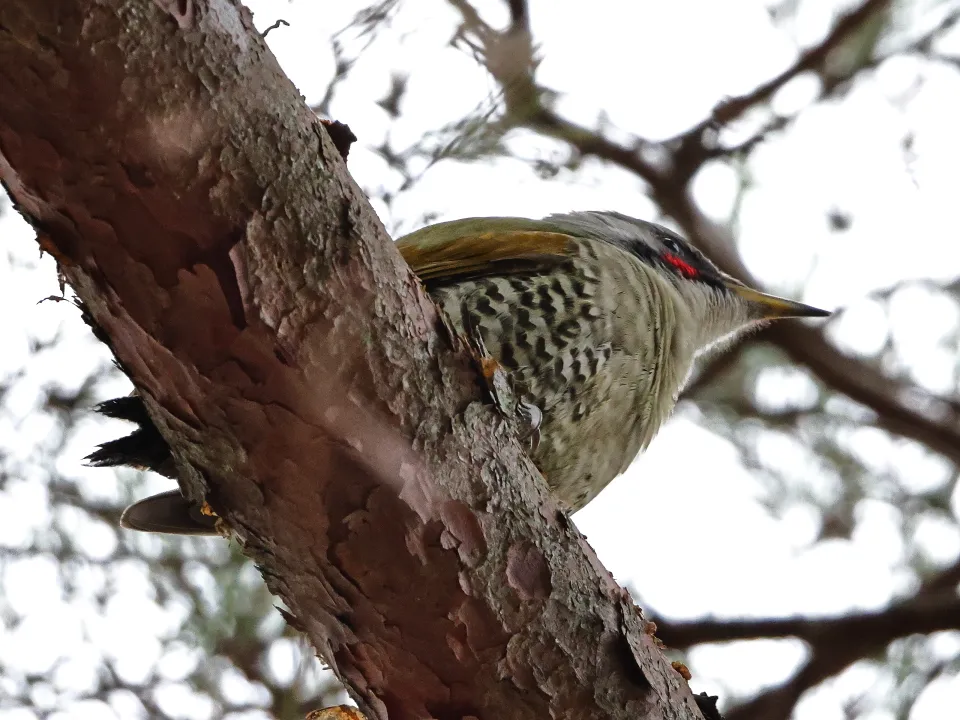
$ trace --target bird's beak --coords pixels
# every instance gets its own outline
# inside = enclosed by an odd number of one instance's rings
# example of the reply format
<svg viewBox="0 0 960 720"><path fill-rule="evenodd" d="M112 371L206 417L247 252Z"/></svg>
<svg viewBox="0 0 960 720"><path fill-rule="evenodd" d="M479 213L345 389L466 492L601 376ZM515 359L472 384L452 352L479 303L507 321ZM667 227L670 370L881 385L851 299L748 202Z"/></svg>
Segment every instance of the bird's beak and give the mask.
<svg viewBox="0 0 960 720"><path fill-rule="evenodd" d="M798 302L764 293L748 287L733 279L724 278L723 282L727 288L741 297L753 307L761 319L771 319L797 317L825 317L831 315L831 312Z"/></svg>

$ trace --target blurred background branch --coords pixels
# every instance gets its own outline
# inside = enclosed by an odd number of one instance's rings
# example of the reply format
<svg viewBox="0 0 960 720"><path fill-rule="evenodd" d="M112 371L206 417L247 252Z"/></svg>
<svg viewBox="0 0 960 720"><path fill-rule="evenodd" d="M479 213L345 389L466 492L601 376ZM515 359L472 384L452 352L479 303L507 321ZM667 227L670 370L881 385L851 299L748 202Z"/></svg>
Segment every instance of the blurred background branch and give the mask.
<svg viewBox="0 0 960 720"><path fill-rule="evenodd" d="M730 5L694 0L666 4L437 0L427 4L385 0L360 8L322 8L296 0L281 10L290 26L269 34L270 46L317 112L349 123L361 140L350 155L351 169L395 234L437 219L486 214L535 216L573 209L613 209L673 224L730 273L840 310L823 331L798 324L771 327L699 366L672 423L628 475L575 517L604 561L660 626L662 639L694 672L694 687L718 694L727 719L950 718L960 702L960 518L957 476L960 451L960 260L954 211L960 84L960 4L951 0L771 1ZM144 537L117 531L116 518L127 501L169 486L160 479L81 468L80 460L96 443L124 432L121 424L91 417L90 407L129 388L69 304L37 301L61 293L50 258L36 259L31 231L0 205L5 261L0 269L5 344L0 378L0 720L40 717L292 718L343 699L331 677L287 630L255 570L224 542ZM250 2L260 29L277 20L275 3Z"/></svg>

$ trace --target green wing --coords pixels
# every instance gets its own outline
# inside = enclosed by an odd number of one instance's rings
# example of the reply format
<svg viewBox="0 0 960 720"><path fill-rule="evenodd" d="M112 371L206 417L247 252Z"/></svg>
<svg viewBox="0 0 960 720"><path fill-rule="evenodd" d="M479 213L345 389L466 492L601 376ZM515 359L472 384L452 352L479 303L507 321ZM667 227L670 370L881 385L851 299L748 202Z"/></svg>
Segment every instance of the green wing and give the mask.
<svg viewBox="0 0 960 720"><path fill-rule="evenodd" d="M495 274L499 275L549 269L565 262L573 254L575 237L546 222L521 218L470 218L427 226L398 240L397 245L403 257L425 285L431 289L466 279Z"/></svg>

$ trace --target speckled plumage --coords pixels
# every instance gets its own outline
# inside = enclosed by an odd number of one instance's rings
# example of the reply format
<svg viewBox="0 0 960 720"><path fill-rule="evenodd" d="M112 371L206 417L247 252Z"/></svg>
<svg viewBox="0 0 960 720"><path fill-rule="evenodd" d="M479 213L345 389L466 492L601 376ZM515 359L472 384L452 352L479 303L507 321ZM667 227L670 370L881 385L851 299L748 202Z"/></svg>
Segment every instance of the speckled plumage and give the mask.
<svg viewBox="0 0 960 720"><path fill-rule="evenodd" d="M606 211L556 215L540 221L520 218L474 218L432 225L398 240L398 250L454 325L468 336L480 335L488 352L511 371L526 400L541 410L540 442L531 455L560 501L573 511L588 503L648 445L668 415L697 355L759 322L780 317L826 315L823 311L752 290L723 273L676 234L660 226ZM135 434L105 444L88 458L95 465L135 465L173 476L170 450L135 395L106 404L103 412L138 423ZM126 527L155 532L198 534L215 533L214 521L174 491L150 497L128 508L120 522Z"/></svg>
<svg viewBox="0 0 960 720"><path fill-rule="evenodd" d="M573 511L587 504L647 446L672 409L696 353L711 342L747 324L747 312L732 313L711 332L690 342L676 322L685 302L681 277L675 281L643 254L622 245L591 237L593 213L548 218L546 229L581 234L569 236L564 259L535 269L526 268L465 278L443 286L427 280L428 291L462 332L470 327L478 331L491 355L511 371L527 398L543 412L539 443L531 455L558 498ZM644 234L653 230L674 235L665 229L621 216L601 215L622 220L617 227L629 242L644 240ZM701 289L704 303L720 298L720 289L707 286ZM421 241L415 234L399 241L401 248ZM458 221L469 232L469 221Z"/></svg>
<svg viewBox="0 0 960 720"><path fill-rule="evenodd" d="M630 274L647 274L638 262L612 246L596 247L594 241L580 241L575 262L543 274L521 274L469 280L432 292L434 299L446 311L457 328L476 327L488 351L511 371L528 400L543 412L539 443L531 455L559 498L572 509L579 509L625 468L652 437L661 418L651 423L652 404L644 400L665 386L657 372L662 321L656 308L658 293L643 290ZM638 318L645 324L642 333L618 320L624 317Z"/></svg>

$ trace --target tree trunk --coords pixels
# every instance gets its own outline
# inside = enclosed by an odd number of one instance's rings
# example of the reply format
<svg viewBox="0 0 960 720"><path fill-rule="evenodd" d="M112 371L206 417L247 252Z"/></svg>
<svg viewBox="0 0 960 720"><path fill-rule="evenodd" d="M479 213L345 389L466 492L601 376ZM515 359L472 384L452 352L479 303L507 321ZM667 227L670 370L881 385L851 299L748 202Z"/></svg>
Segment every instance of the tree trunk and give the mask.
<svg viewBox="0 0 960 720"><path fill-rule="evenodd" d="M228 0L6 0L0 7L0 178L104 334L173 449L185 492L206 499L231 527L275 594L287 604L289 621L306 634L370 718L697 718L691 693L660 652L639 612L558 508L504 419L487 402L470 353L448 332L351 178L327 133L278 67L243 6Z"/></svg>

